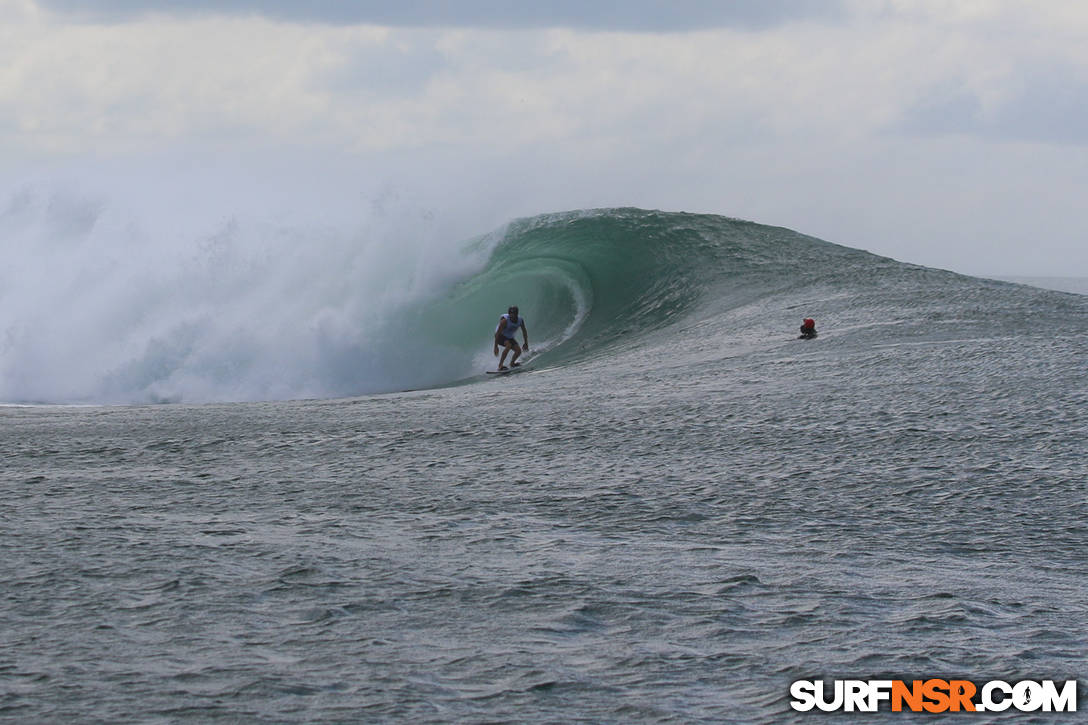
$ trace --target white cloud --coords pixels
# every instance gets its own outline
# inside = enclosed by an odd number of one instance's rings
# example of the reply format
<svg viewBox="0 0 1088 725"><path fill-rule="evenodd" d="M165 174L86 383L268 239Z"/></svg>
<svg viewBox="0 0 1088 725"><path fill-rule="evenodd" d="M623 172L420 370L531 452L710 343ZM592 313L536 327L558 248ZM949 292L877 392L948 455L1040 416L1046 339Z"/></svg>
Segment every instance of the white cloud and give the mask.
<svg viewBox="0 0 1088 725"><path fill-rule="evenodd" d="M338 158L374 176L410 177L436 190L456 187L459 200L476 191L514 215L574 206L637 204L746 216L940 267L969 264L981 256L940 246L941 236L968 250L974 219L990 213L989 238L1002 237L1002 257L983 272L1016 264L1017 240L1046 214L1051 257L1074 257L1088 275L1088 260L1078 251L1086 215L1065 200L1088 191L1079 166L1088 136L1082 129L1088 78L1088 12L1081 3L947 2L854 2L849 16L829 23L808 5L778 4L765 18L719 18L704 30L650 33L652 13L619 24L641 32L600 32L603 19L573 14L560 19L579 28L537 28L541 18L507 18L518 29L472 28L470 6L452 27L385 27L357 24L359 16L296 23L298 5L266 6L266 14L210 14L207 3L177 16L141 12L155 3L113 3L108 23L40 10L28 0L0 0L0 157L31 167L68 156L104 158L169 153L199 157ZM921 204L933 210L925 224L915 221ZM1017 173L1015 182L1001 179L1001 164Z"/></svg>
<svg viewBox="0 0 1088 725"><path fill-rule="evenodd" d="M0 54L0 106L19 134L7 143L58 151L113 151L140 150L179 140L211 139L224 133L228 144L258 132L272 139L304 127L325 112L328 96L308 86L314 74L337 64L338 33L351 32L355 44L377 43L385 30L332 31L320 38L299 27L250 19L208 19L177 23L160 20L114 26L54 25L42 20L25 24L5 38Z"/></svg>
<svg viewBox="0 0 1088 725"><path fill-rule="evenodd" d="M1037 78L1025 74L1024 67L1041 68L1038 43L995 43L968 20L990 33L997 21L990 4L963 5L948 23L934 23L920 8L936 9L933 3L912 6L907 14L861 13L853 25L799 24L761 33L721 30L656 35L548 30L423 30L301 25L252 17L149 18L108 25L67 24L43 15L7 31L1 51L0 106L13 133L5 137L12 146L60 150L137 150L170 142L318 145L357 150L380 150L445 143L514 146L541 142L692 137L698 143L751 142L750 134L783 138L866 138L886 127L909 126L913 132L946 131L956 114L972 107L963 131L980 131L979 115L1003 116L1030 137L1031 114L1015 111L1016 104L1047 102ZM1078 46L1057 48L1069 92L1056 105L1072 117L1083 75L1088 76L1085 53ZM1062 113L1043 113L1040 130L1065 143L1077 134L1052 134Z"/></svg>

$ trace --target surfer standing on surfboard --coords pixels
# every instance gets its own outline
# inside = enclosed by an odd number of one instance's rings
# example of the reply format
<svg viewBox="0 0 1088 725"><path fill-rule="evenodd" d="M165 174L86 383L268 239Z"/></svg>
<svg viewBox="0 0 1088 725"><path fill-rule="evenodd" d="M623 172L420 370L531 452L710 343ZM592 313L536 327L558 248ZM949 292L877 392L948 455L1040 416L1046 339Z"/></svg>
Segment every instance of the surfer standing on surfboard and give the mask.
<svg viewBox="0 0 1088 725"><path fill-rule="evenodd" d="M518 306L510 306L507 314L503 314L500 319L494 335L494 347L493 354L499 356L499 347L503 348L498 368L499 372L510 369L505 366L506 355L512 350L511 366L520 365L517 361L523 350L514 337L520 327L524 342L524 350L529 351L527 331L524 318L519 316Z"/></svg>

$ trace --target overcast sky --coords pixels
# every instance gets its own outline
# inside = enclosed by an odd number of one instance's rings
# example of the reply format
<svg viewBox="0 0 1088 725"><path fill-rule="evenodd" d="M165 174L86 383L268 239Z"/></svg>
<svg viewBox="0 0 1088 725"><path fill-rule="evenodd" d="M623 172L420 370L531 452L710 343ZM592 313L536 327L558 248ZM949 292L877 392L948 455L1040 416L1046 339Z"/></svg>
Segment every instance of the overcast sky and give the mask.
<svg viewBox="0 0 1088 725"><path fill-rule="evenodd" d="M171 174L238 173L246 169L288 169L301 188L297 203L320 204L314 186L362 182L405 190L482 233L508 218L564 209L622 205L717 213L784 227L903 260L972 274L1088 275L1088 4L1080 0L849 0L557 2L260 0L0 0L0 192L69 169L171 185ZM218 201L229 205L232 187L225 185Z"/></svg>

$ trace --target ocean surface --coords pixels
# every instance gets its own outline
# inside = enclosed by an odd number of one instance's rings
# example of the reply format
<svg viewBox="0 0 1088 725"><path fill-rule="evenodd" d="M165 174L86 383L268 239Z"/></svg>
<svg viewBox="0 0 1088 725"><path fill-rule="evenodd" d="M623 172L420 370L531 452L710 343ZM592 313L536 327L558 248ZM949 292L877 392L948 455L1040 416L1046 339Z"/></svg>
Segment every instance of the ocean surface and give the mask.
<svg viewBox="0 0 1088 725"><path fill-rule="evenodd" d="M25 350L46 349L29 327L5 331L0 432L0 721L23 723L595 722L642 723L857 721L865 717L791 711L789 686L795 679L1084 679L1088 671L1088 297L904 264L781 229L713 216L617 209L551 215L518 221L475 241L420 288L425 294L366 310L365 333L340 346L329 332L357 311L348 293L318 303L301 287L293 303L314 315L276 356L273 334L255 341L221 324L232 297L190 319L147 306L114 328L110 344L87 352L85 375L66 377ZM518 304L528 323L532 353L518 374L491 377L490 333L509 304ZM125 298L120 286L75 315L85 327ZM796 339L803 317L816 318L818 339ZM1010 711L986 721L1033 719ZM896 723L933 719L883 713ZM1036 714L1041 723L1084 717Z"/></svg>

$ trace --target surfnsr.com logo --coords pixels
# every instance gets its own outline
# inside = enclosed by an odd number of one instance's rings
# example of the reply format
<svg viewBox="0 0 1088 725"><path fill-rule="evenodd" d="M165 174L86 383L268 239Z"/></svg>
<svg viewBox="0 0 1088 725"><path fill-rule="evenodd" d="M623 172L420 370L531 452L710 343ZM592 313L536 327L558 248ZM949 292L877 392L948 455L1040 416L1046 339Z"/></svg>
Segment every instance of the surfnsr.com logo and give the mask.
<svg viewBox="0 0 1088 725"><path fill-rule="evenodd" d="M1077 708L1077 680L1070 680L1058 683L1052 680L1007 682L994 679L979 686L968 680L927 679L908 682L901 680L836 680L826 683L822 680L799 680L792 683L790 690L792 709L804 712L816 709L823 711L876 712L886 703L892 712L1001 712L1011 708L1024 712L1075 712Z"/></svg>

